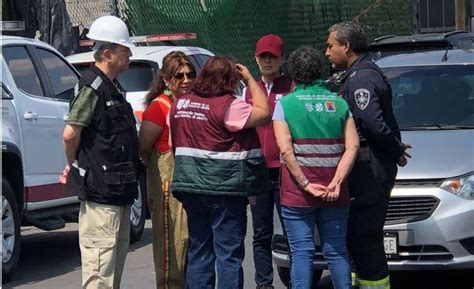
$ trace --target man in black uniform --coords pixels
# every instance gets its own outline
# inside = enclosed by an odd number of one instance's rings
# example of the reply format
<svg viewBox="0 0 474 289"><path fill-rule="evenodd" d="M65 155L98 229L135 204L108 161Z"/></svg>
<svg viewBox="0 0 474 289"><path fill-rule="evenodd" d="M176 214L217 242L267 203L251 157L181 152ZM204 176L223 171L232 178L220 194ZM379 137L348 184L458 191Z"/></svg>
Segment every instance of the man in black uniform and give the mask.
<svg viewBox="0 0 474 289"><path fill-rule="evenodd" d="M386 77L380 69L366 55L368 46L365 33L361 26L352 22L344 22L333 25L329 30L326 54L333 68L340 70L346 70L345 74L340 78L342 85L339 92L348 103L355 120L360 140L360 148L357 160L349 176L349 185L351 196L348 231L348 247L355 266L360 288L390 288L389 274L384 250L383 237L383 229L390 193L394 185L397 172L397 165L404 166L407 162L405 149L411 146L402 143L398 125L394 116L391 102L392 98L391 89Z"/></svg>
<svg viewBox="0 0 474 289"><path fill-rule="evenodd" d="M63 173L63 180L67 178L67 189L77 195L81 201L79 216L79 233L82 267L82 288L120 288L120 282L128 249L130 233L130 209L137 192L138 140L134 116L130 104L126 102L124 92L115 78L129 66L130 48L134 46L130 40L126 24L115 16L103 16L94 21L87 36L96 42L94 58L96 63L84 74L75 89L75 95L71 102L68 121L63 133L64 146L68 164Z"/></svg>

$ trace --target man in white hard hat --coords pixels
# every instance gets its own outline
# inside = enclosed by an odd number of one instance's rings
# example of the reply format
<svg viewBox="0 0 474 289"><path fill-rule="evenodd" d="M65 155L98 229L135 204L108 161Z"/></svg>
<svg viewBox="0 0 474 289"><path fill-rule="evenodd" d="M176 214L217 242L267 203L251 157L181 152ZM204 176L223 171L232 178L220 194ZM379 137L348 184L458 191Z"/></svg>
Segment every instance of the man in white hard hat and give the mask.
<svg viewBox="0 0 474 289"><path fill-rule="evenodd" d="M123 21L113 16L105 16L97 19L92 23L88 37L95 41L95 63L82 77L75 89L74 97L71 102L68 120L63 133L64 145L68 163L63 173L63 178L66 182L68 190L77 194L81 202L79 217L79 233L82 267L82 288L119 288L129 244L130 230L130 209L137 194L137 182L139 175L138 141L134 116L130 104L126 102L123 90L115 78L129 66L130 48L134 46L129 37L128 29Z"/></svg>

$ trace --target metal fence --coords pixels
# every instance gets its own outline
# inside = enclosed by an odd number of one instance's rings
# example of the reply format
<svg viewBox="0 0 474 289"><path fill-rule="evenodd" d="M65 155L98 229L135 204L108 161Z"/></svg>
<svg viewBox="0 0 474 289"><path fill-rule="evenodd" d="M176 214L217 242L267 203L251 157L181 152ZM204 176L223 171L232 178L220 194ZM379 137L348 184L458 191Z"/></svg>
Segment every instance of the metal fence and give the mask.
<svg viewBox="0 0 474 289"><path fill-rule="evenodd" d="M21 3L23 14L27 21L32 22L31 11L45 11L36 15L36 23L52 18L60 13L65 13L62 28L62 44L65 37L79 36L83 28L89 27L93 20L104 15L115 14L125 21L134 35L160 34L183 32L193 32L197 34L197 39L180 42L180 45L190 45L203 47L216 53L232 55L255 71L253 57L255 42L262 35L272 33L280 35L286 43L286 51L290 52L300 45L311 45L324 50L328 27L337 22L356 19L365 27L370 39L387 34L406 34L412 31L412 0L257 0L80 0L37 0L21 1L5 0L10 3ZM70 46L67 51L55 39L58 28L53 29L44 24L40 29L40 39L46 40L67 54L72 53ZM28 37L35 37L30 28ZM33 25L27 23L28 28Z"/></svg>

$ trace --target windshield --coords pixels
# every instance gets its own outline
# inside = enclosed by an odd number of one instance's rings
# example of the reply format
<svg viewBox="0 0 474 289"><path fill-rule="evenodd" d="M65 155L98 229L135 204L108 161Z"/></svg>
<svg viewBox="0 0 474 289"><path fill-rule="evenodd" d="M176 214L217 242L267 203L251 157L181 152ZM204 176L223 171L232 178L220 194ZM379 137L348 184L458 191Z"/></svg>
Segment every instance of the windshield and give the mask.
<svg viewBox="0 0 474 289"><path fill-rule="evenodd" d="M402 67L382 68L387 76L392 87L393 96L392 101L395 115L401 129L408 129L416 127L430 127L435 129L465 127L470 127L474 126L474 65L437 65L433 66L424 66Z"/></svg>
<svg viewBox="0 0 474 289"><path fill-rule="evenodd" d="M117 78L124 89L128 92L133 92L148 91L150 83L153 79L154 75L154 70L152 66L148 63L136 62L131 62L128 69L121 73ZM75 67L81 74L89 69L90 63L84 64L73 64Z"/></svg>

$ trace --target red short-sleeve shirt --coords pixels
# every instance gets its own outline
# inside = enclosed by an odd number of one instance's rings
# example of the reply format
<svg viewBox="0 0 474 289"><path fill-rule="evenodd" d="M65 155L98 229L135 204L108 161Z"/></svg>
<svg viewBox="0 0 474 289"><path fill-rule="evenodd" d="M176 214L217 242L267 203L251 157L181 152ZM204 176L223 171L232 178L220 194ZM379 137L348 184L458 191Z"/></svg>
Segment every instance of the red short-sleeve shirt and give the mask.
<svg viewBox="0 0 474 289"><path fill-rule="evenodd" d="M161 127L163 130L161 134L156 141L154 145L155 149L162 153L168 152L171 148L169 145L169 126L166 120L170 110L170 107L165 104L166 101L171 107L171 99L163 94L151 102L145 110L143 114L143 120L149 121ZM165 101L157 100L159 98Z"/></svg>

